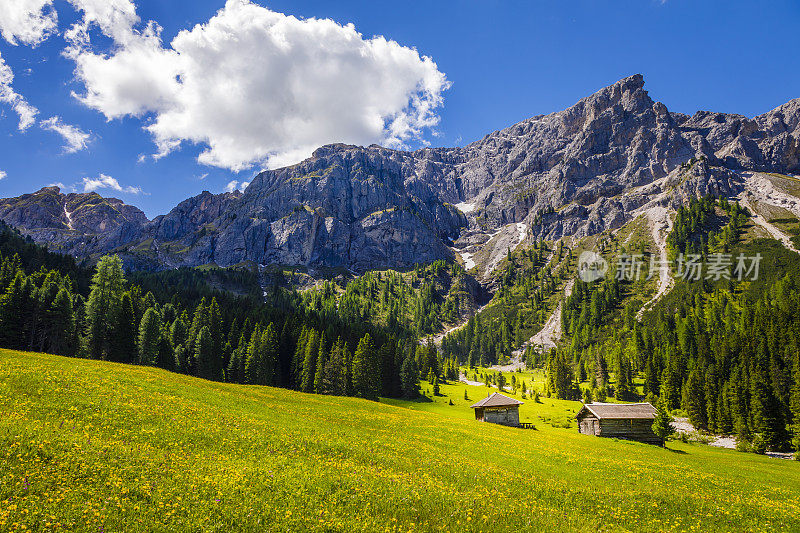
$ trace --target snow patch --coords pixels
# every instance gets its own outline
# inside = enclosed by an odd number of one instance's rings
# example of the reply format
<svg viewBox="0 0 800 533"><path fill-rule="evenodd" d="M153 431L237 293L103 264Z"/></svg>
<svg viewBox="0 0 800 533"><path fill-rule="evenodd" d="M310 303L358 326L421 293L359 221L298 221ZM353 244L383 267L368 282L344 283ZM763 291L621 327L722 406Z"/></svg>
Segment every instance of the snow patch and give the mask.
<svg viewBox="0 0 800 533"><path fill-rule="evenodd" d="M69 230L73 230L74 229L72 219L72 212L67 211L67 204L65 203L63 207L65 216L67 220L67 225Z"/></svg>
<svg viewBox="0 0 800 533"><path fill-rule="evenodd" d="M472 212L476 209L476 205L474 203L460 202L462 203L455 204L454 207L463 213L467 214L468 213Z"/></svg>
<svg viewBox="0 0 800 533"><path fill-rule="evenodd" d="M474 254L469 252L463 251L458 251L461 257L464 262L464 266L465 270L469 270L475 267L477 265L472 258Z"/></svg>
<svg viewBox="0 0 800 533"><path fill-rule="evenodd" d="M527 235L527 226L524 222L519 222L515 224L519 235L519 241L518 245L522 243L525 239Z"/></svg>

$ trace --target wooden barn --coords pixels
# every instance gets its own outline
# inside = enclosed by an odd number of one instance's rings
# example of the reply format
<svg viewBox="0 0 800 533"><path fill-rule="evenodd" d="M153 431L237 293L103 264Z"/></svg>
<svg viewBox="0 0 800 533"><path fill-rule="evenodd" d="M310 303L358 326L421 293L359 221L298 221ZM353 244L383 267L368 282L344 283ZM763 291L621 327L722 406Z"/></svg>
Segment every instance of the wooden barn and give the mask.
<svg viewBox="0 0 800 533"><path fill-rule="evenodd" d="M649 403L621 404L605 403L590 403L584 405L576 416L579 432L584 434L632 440L653 444L664 445L663 440L652 431L652 424L658 413L657 409Z"/></svg>
<svg viewBox="0 0 800 533"><path fill-rule="evenodd" d="M475 416L476 420L510 426L519 427L519 406L524 403L499 393L495 392L471 406L475 411Z"/></svg>

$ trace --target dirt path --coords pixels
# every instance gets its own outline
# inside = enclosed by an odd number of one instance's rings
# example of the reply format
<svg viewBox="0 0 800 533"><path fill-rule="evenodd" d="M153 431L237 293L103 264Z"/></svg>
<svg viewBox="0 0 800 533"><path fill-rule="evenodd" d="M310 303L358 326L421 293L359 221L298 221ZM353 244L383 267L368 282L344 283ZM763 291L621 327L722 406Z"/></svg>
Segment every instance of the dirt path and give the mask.
<svg viewBox="0 0 800 533"><path fill-rule="evenodd" d="M469 318L456 325L451 327L440 333L429 337L425 341L429 339L433 341L435 345L440 346L443 339L446 335L463 327L467 325ZM485 309L491 301L485 304L478 309L473 316L477 315ZM424 343L424 341L420 339L420 343Z"/></svg>
<svg viewBox="0 0 800 533"><path fill-rule="evenodd" d="M672 221L667 208L661 206L657 206L646 209L645 213L651 226L652 237L659 251L660 262L658 287L656 293L651 299L647 301L637 313L636 320L641 321L645 312L653 307L674 286L675 281L671 274L668 262L667 249L667 236L671 230L672 226Z"/></svg>
<svg viewBox="0 0 800 533"><path fill-rule="evenodd" d="M774 225L770 223L753 208L747 195L742 195L740 199L740 204L751 212L753 221L765 230L775 239L782 243L785 248L796 253L800 254L800 252L793 244L789 236L784 233ZM770 203L763 200L766 203Z"/></svg>
<svg viewBox="0 0 800 533"><path fill-rule="evenodd" d="M485 386L485 383L474 381L468 380L465 375L461 374L459 377L459 381L468 385L473 386Z"/></svg>
<svg viewBox="0 0 800 533"><path fill-rule="evenodd" d="M491 369L505 372L514 371L525 368L525 363L522 359L523 354L528 346L537 346L543 349L550 349L555 348L561 337L561 316L563 300L557 304L555 309L546 322L541 330L528 340L522 344L520 348L512 352L512 358L509 364L505 365L493 365ZM570 279L564 287L564 299L571 295L574 284L574 279Z"/></svg>

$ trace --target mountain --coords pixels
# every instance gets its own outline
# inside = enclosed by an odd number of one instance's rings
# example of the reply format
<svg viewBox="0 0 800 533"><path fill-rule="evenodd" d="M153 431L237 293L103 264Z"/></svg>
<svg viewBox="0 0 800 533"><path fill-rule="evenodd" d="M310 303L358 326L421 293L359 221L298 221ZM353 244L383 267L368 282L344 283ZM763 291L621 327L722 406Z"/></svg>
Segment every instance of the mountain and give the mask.
<svg viewBox="0 0 800 533"><path fill-rule="evenodd" d="M86 256L111 249L122 242L129 242L139 237L141 228L149 222L145 214L139 209L115 198L105 198L94 192L62 194L58 186L48 186L35 193L0 200L0 218L8 224L17 227L37 242L47 244L51 249L77 256Z"/></svg>
<svg viewBox="0 0 800 533"><path fill-rule="evenodd" d="M648 205L676 206L687 198L712 192L731 194L744 190L744 171L800 173L800 98L750 120L745 116L701 111L692 116L670 112L665 105L649 98L642 75L633 75L603 89L561 112L533 117L461 148L425 148L413 152L338 144L321 147L308 159L294 166L259 173L243 193L202 194L184 201L166 215L149 221L136 208L94 195L63 195L54 187L0 202L0 217L36 240L77 256L92 256L114 250L132 268L153 269L204 265L271 264L362 271L386 267L400 268L440 259L461 261L480 276L487 276L511 248L534 239L580 238L620 227Z"/></svg>

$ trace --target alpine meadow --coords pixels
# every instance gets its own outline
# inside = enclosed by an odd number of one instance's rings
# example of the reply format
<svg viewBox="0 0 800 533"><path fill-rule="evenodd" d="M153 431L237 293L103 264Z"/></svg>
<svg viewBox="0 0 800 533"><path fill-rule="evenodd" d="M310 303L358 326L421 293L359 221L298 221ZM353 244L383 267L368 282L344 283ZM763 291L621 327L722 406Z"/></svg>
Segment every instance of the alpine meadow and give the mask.
<svg viewBox="0 0 800 533"><path fill-rule="evenodd" d="M800 8L788 2L767 5L664 2L519 4L384 4L225 0L166 5L148 0L11 1L0 9L0 432L0 531L139 532L517 532L800 531L800 105L795 34Z"/></svg>

